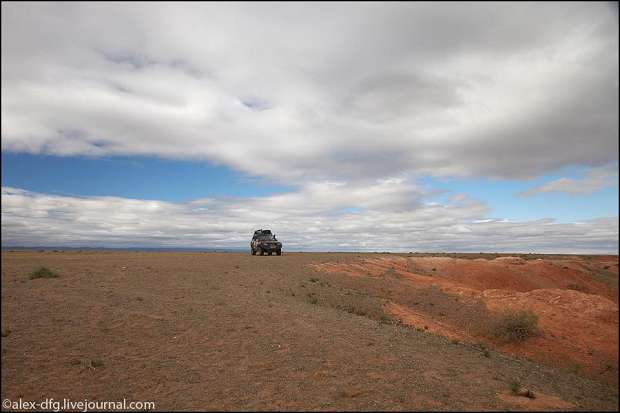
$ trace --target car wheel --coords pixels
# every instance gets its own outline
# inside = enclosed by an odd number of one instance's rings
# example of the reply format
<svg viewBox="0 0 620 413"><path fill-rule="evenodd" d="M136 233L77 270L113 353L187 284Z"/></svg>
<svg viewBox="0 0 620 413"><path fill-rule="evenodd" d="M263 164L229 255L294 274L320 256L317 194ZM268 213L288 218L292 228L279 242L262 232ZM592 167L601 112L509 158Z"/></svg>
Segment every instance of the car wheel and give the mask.
<svg viewBox="0 0 620 413"><path fill-rule="evenodd" d="M271 256L272 254L272 252L268 252L268 255Z"/></svg>
<svg viewBox="0 0 620 413"><path fill-rule="evenodd" d="M259 247L258 250L259 253L262 257L264 254L264 250L263 252L262 248Z"/></svg>
<svg viewBox="0 0 620 413"><path fill-rule="evenodd" d="M253 249L252 248L251 253L252 255L256 255L256 251Z"/></svg>
<svg viewBox="0 0 620 413"><path fill-rule="evenodd" d="M281 250L279 250L275 253L279 256L281 255Z"/></svg>

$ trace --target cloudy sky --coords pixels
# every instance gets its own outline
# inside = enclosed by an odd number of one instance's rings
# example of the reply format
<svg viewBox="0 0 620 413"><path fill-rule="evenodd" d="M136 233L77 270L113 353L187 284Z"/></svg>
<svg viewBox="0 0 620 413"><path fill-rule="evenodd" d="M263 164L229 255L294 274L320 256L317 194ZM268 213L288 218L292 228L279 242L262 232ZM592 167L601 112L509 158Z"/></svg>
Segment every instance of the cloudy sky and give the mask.
<svg viewBox="0 0 620 413"><path fill-rule="evenodd" d="M290 250L433 251L496 251L618 253L618 3L16 3L2 2L2 246L213 247L247 247L254 228L271 228Z"/></svg>

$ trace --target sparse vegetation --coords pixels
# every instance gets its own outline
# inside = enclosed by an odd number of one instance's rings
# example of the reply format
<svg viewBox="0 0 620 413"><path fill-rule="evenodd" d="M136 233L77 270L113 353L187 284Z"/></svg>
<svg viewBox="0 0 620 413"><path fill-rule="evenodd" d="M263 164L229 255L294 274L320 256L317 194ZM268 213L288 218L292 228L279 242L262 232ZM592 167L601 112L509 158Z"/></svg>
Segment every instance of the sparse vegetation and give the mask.
<svg viewBox="0 0 620 413"><path fill-rule="evenodd" d="M583 368L580 364L576 363L573 363L569 368L568 370L572 373L574 374L581 375L583 372Z"/></svg>
<svg viewBox="0 0 620 413"><path fill-rule="evenodd" d="M470 406L487 410L535 408L529 395L535 393L542 403L552 402L560 410L565 400L579 410L616 410L618 361L607 350L611 346L598 338L609 335L609 317L588 325L572 318L576 311L564 311L565 298L576 294L566 289L569 282L589 287L592 297L579 297L596 306L594 294L609 292L589 280L588 268L577 265L569 270L545 264L542 277L553 271L553 281L543 285L555 288L532 298L546 299L553 307L553 320L525 295L488 296L494 301L479 300L479 293L453 294L448 282L475 281L481 288L502 287L504 279L496 275L514 261L453 263L466 266L472 277L462 277L463 271L442 266L444 261L419 260L418 276L405 277L405 259L394 256L357 263L352 253L339 255L348 267L332 265L326 254L289 255L286 260L259 266L250 265L250 254L194 254L141 254L133 258L129 252L108 252L54 256L3 253L11 265L3 276L3 304L11 310L3 320L2 336L7 326L14 330L7 339L2 337L4 369L10 371L9 366L42 371L38 379L45 386L71 387L75 380L97 380L101 385L122 391L123 382L142 386L158 386L137 369L122 371L123 358L111 357L129 349L157 376L166 378L170 393L191 390L192 400L225 410L241 407L236 390L247 387L247 372L273 377L273 387L264 393L265 404L252 403L253 408L303 408L300 398L282 398L276 388L285 388L297 379L312 378L319 385L300 388L300 396L322 409L373 410L438 408L445 411ZM499 309L534 309L541 337L506 346L491 334ZM507 290L523 291L518 277L537 282L538 267L514 269L515 283L505 282ZM20 352L34 342L58 362L42 364L38 357L22 357ZM54 281L29 281L30 272L45 264L61 277ZM203 363L227 378L210 382L208 386L192 385L206 378ZM207 343L209 348L187 359L187 349ZM379 274L396 264L397 276L379 280ZM109 272L124 265L132 268L131 277ZM173 402L167 392L156 391L163 406ZM83 311L85 300L97 303L97 313ZM73 345L58 345L58 334L68 334ZM570 373L571 362L581 362L583 374ZM12 378L16 386L27 386L30 381L19 375ZM432 275L441 278L441 287L433 285ZM53 309L51 317L41 317L46 308ZM592 341L581 340L594 332L598 334ZM520 380L511 394L511 379ZM146 335L150 342L131 338ZM601 272L605 261L595 263ZM161 350L167 352L161 367ZM338 384L339 373L347 374ZM233 359L239 368L230 368ZM374 276L363 277L367 270ZM91 396L102 397L96 390Z"/></svg>
<svg viewBox="0 0 620 413"><path fill-rule="evenodd" d="M604 372L611 371L613 369L614 365L610 362L605 362L604 364L603 362L602 371Z"/></svg>
<svg viewBox="0 0 620 413"><path fill-rule="evenodd" d="M518 380L514 380L514 381L510 383L510 389L512 394L519 396L521 396L533 399L536 398L534 392L529 389L523 387L519 381Z"/></svg>
<svg viewBox="0 0 620 413"><path fill-rule="evenodd" d="M314 293L308 293L307 295L311 304L316 304L318 303L318 299Z"/></svg>
<svg viewBox="0 0 620 413"><path fill-rule="evenodd" d="M585 290L587 289L583 286L579 284L573 283L569 283L566 288L572 290L583 292L587 291Z"/></svg>
<svg viewBox="0 0 620 413"><path fill-rule="evenodd" d="M538 316L530 310L521 310L517 311L511 310L507 310L500 314L493 323L492 328L492 332L494 336L509 342L519 342L536 335L539 333L538 326Z"/></svg>
<svg viewBox="0 0 620 413"><path fill-rule="evenodd" d="M481 351L485 357L489 358L490 356L490 352L488 347L485 343L481 342L477 344L478 348L480 348Z"/></svg>
<svg viewBox="0 0 620 413"><path fill-rule="evenodd" d="M385 315L382 315L379 320L381 324L392 324L392 322L391 318Z"/></svg>
<svg viewBox="0 0 620 413"><path fill-rule="evenodd" d="M34 271L30 274L30 279L45 278L57 278L58 274L45 267L40 267L40 268Z"/></svg>

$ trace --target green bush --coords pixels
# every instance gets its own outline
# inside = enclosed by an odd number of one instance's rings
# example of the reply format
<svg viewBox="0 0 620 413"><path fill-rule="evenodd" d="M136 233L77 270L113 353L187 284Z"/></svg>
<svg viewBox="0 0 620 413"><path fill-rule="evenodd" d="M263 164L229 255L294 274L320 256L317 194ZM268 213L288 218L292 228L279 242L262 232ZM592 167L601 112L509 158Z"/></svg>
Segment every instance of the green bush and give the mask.
<svg viewBox="0 0 620 413"><path fill-rule="evenodd" d="M495 321L493 327L493 334L497 337L509 342L520 342L530 337L535 336L539 333L538 326L538 316L530 310L521 310L517 311L509 310L500 314Z"/></svg>
<svg viewBox="0 0 620 413"><path fill-rule="evenodd" d="M30 274L30 279L45 278L57 278L58 276L57 274L45 267L40 267L38 270L34 271Z"/></svg>

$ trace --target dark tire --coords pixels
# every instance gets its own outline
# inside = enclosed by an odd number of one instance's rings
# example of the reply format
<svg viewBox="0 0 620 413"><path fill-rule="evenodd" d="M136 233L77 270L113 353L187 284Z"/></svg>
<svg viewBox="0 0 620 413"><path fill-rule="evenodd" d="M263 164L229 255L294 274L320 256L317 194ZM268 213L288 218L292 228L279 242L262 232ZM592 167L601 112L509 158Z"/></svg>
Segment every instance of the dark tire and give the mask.
<svg viewBox="0 0 620 413"><path fill-rule="evenodd" d="M272 252L268 252L268 255L271 256L272 254Z"/></svg>
<svg viewBox="0 0 620 413"><path fill-rule="evenodd" d="M256 251L253 249L252 248L251 253L252 255L256 255Z"/></svg>
<svg viewBox="0 0 620 413"><path fill-rule="evenodd" d="M259 247L258 249L258 253L262 256L264 255L264 250L263 252L262 248Z"/></svg>
<svg viewBox="0 0 620 413"><path fill-rule="evenodd" d="M281 254L281 250L279 250L276 252L277 256L280 256Z"/></svg>

